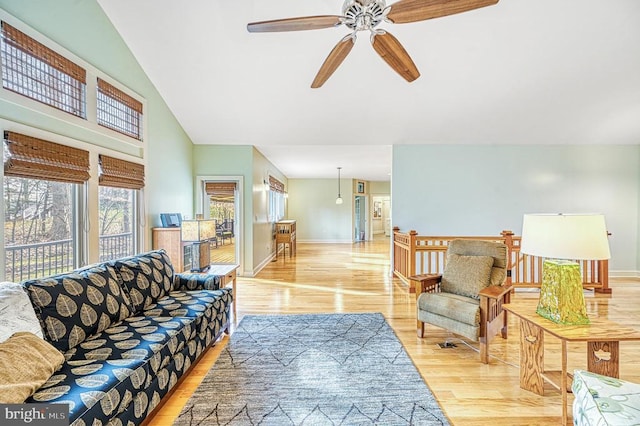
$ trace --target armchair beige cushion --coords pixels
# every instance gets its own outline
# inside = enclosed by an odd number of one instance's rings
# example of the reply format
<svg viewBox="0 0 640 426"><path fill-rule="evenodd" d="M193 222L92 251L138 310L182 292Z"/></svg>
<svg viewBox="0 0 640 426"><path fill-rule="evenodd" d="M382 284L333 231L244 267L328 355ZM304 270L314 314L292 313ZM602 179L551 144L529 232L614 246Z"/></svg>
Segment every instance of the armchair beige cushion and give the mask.
<svg viewBox="0 0 640 426"><path fill-rule="evenodd" d="M489 285L494 259L490 256L468 256L452 253L447 256L447 263L443 272L441 287L442 292L457 294L463 296L479 299L478 292Z"/></svg>

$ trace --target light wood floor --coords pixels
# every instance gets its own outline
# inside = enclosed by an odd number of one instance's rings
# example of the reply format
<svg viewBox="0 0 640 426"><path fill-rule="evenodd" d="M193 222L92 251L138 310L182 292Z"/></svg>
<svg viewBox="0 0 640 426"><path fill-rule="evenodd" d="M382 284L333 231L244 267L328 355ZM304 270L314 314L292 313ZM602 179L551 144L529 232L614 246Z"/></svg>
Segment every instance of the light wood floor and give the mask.
<svg viewBox="0 0 640 426"><path fill-rule="evenodd" d="M494 356L488 365L479 363L479 354L442 329L427 325L428 338L418 339L415 332L415 298L398 279L389 277L389 238L379 238L372 242L351 244L298 244L297 256L290 258L281 255L254 278L238 278L237 305L239 319L248 314L360 312L382 312L396 333L453 425L560 425L561 407L560 393L552 388L545 388L545 396L539 396L519 388L519 340L518 319L509 318L509 339L494 338L489 354ZM640 329L640 281L633 279L612 279L613 296L586 294L588 314L603 316L622 324ZM153 425L170 425L215 361L221 349L227 343L225 339L207 352L149 423ZM621 342L620 378L640 382L640 342ZM560 370L560 344L550 336L545 339L545 361L547 368ZM569 344L569 370L586 367L586 346L582 344ZM537 290L517 291L515 298L538 298ZM458 344L456 348L440 349L436 344L449 338ZM478 344L467 342L476 349Z"/></svg>

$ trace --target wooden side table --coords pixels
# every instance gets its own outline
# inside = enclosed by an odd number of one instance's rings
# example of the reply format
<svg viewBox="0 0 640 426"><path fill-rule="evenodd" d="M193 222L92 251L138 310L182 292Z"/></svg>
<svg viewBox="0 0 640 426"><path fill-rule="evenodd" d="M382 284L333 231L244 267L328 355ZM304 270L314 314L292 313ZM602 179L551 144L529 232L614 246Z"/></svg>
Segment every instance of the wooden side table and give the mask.
<svg viewBox="0 0 640 426"><path fill-rule="evenodd" d="M627 341L640 340L640 331L600 318L590 318L591 323L587 325L569 325L557 324L535 313L537 301L530 301L505 304L503 308L520 318L520 388L539 394L544 395L544 382L548 383L561 392L562 398L562 425L567 425L568 418L567 399L567 393L571 391L571 385L572 375L567 372L567 342L587 342L587 365L590 372L617 378L619 377L619 341ZM560 339L562 347L561 360L561 371L544 371L544 333L550 334Z"/></svg>
<svg viewBox="0 0 640 426"><path fill-rule="evenodd" d="M209 268L205 273L211 275L220 276L220 288L226 287L230 285L232 286L233 305L233 314L234 322L237 318L236 313L237 312L236 305L237 307L236 291L237 283L236 285L237 271L240 265L234 264L211 264Z"/></svg>

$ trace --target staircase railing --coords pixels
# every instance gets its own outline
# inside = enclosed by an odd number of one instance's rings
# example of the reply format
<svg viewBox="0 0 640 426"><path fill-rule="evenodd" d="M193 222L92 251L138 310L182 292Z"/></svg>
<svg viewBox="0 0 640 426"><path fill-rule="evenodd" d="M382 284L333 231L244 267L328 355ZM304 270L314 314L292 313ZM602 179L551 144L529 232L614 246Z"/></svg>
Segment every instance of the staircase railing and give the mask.
<svg viewBox="0 0 640 426"><path fill-rule="evenodd" d="M499 236L421 236L414 230L404 233L397 227L393 227L393 273L410 286L412 292L415 291L414 284L410 277L423 274L441 274L446 264L446 252L449 242L455 239L466 239L496 241L506 244L508 249L507 282L518 288L539 288L542 280L542 265L545 258L527 255L520 252L521 237L508 230L503 230ZM584 288L593 290L600 293L611 293L608 280L608 260L576 260L580 265Z"/></svg>

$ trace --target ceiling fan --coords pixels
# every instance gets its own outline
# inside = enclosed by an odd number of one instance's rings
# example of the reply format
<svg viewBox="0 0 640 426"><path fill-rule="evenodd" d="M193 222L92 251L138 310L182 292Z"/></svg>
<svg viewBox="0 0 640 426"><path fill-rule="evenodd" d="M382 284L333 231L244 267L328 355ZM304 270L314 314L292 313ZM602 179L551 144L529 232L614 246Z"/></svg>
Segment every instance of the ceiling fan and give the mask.
<svg viewBox="0 0 640 426"><path fill-rule="evenodd" d="M309 30L336 27L343 25L354 31L339 41L325 60L312 83L311 88L320 88L344 60L353 47L358 32L367 30L371 32L370 40L375 51L399 74L410 83L418 78L420 74L411 58L397 39L387 31L376 27L383 21L394 23L411 23L446 16L496 4L500 0L401 0L389 6L385 5L385 0L345 0L343 7L343 15L324 15L281 19L249 23L247 27L249 32L276 32Z"/></svg>

